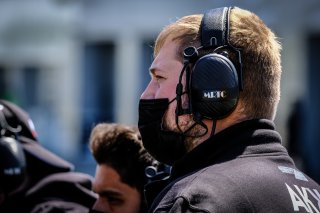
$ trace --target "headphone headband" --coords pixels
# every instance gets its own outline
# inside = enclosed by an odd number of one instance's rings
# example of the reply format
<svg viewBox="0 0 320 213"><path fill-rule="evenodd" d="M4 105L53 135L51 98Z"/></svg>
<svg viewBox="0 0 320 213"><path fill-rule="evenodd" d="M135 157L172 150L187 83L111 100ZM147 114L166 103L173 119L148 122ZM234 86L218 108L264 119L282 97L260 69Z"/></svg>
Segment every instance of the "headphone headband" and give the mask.
<svg viewBox="0 0 320 213"><path fill-rule="evenodd" d="M222 7L222 8L211 9L204 14L201 23L201 43L203 47L204 48L217 47L227 45L229 44L229 16L230 8L226 7Z"/></svg>
<svg viewBox="0 0 320 213"><path fill-rule="evenodd" d="M201 118L217 120L221 119L229 115L236 107L239 97L239 89L242 89L241 55L240 51L229 43L229 18L231 7L223 7L207 11L203 16L199 30L201 42L201 45L198 49L192 46L188 47L184 50L184 66L180 74L179 81L176 92L177 105L176 112L176 121L177 127L179 122L178 117L179 115L192 112L196 122L201 125ZM189 105L187 109L182 109L181 96L183 94L182 85L182 76L186 70L186 92L189 98ZM225 48L234 52L238 57L236 67L228 57L228 53ZM203 56L199 57L198 51L199 49L211 50Z"/></svg>

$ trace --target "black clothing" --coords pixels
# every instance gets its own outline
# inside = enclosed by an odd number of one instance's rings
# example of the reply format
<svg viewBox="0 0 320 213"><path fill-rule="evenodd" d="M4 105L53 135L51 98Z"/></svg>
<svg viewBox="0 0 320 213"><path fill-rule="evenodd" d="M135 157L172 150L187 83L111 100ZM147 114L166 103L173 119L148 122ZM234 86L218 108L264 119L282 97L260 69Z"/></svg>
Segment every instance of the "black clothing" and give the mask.
<svg viewBox="0 0 320 213"><path fill-rule="evenodd" d="M183 158L174 164L171 176L168 180L155 182L146 186L146 196L149 204L153 203L150 208L150 212L276 212L309 212L320 211L320 186L296 168L294 163L281 143L281 137L275 130L274 123L268 120L263 119L245 121L230 127L222 131L196 147Z"/></svg>
<svg viewBox="0 0 320 213"><path fill-rule="evenodd" d="M96 200L97 196L91 191L93 179L90 175L73 171L73 165L44 148L36 141L22 136L18 139L23 148L27 163L26 168L26 176L21 187L17 191L16 193L7 197L5 201L0 207L0 212L7 213L47 213L51 212L80 213L87 213Z"/></svg>
<svg viewBox="0 0 320 213"><path fill-rule="evenodd" d="M56 212L53 210L60 210L60 212L68 212L87 213L93 205L96 200L95 194L91 191L93 178L89 175L83 173L77 172L65 172L61 173L58 173L47 176L37 183L37 184L27 191L24 201L26 205L25 209L31 209L27 212L44 212Z"/></svg>
<svg viewBox="0 0 320 213"><path fill-rule="evenodd" d="M6 145L10 144L11 149L3 149L7 146L2 146L0 169L6 176L0 175L0 213L27 213L72 212L83 213L88 212L96 200L97 196L91 190L93 178L89 175L73 171L74 167L71 163L63 159L41 146L37 139L37 135L32 121L24 110L12 103L4 100L0 100L0 107L1 133L5 132L6 135L1 134L1 141ZM2 187L5 189L12 185L16 186L10 190L1 191ZM11 151L13 151L14 155L4 155ZM12 164L15 159L19 163ZM13 134L8 137L8 133ZM22 151L18 152L19 147ZM25 160L18 160L21 158Z"/></svg>

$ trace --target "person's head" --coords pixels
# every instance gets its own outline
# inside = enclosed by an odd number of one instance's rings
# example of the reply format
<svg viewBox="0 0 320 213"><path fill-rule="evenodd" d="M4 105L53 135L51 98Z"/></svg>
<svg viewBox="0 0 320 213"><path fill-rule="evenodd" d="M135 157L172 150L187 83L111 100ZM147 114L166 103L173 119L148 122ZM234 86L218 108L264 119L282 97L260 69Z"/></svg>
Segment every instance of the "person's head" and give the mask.
<svg viewBox="0 0 320 213"><path fill-rule="evenodd" d="M143 147L139 133L137 128L121 124L107 123L101 123L94 127L91 133L90 140L90 149L97 163L95 179L93 185L93 189L99 196L99 197L93 208L103 212L121 212L134 213L143 211L144 207L143 191L144 185L148 182L144 172L146 167L152 165L153 159Z"/></svg>
<svg viewBox="0 0 320 213"><path fill-rule="evenodd" d="M274 119L280 98L280 87L281 67L280 54L281 46L273 32L268 28L258 16L251 12L236 7L225 10L229 20L224 20L220 23L226 23L226 28L229 28L229 33L222 31L227 38L226 48L213 45L212 48L200 48L204 46L201 41L203 30L202 22L203 15L194 15L186 16L167 26L161 31L156 40L154 50L154 60L150 68L151 80L149 84L141 96L141 100L148 99L161 99L165 98L171 101L165 114L162 120L163 122L162 126L167 130L175 132L186 132L194 137L186 137L185 144L189 150L206 139L212 134L211 130L216 125L214 134L234 124L244 120L255 119ZM238 91L239 94L236 103L228 113L220 117L215 117L201 116L201 112L196 111L196 107L192 105L194 99L192 88L192 83L194 67L202 56L213 52L227 57L233 64L236 70L236 78L242 81L243 88ZM187 71L183 73L181 82L184 86L183 93L181 97L183 108L189 108L189 113L176 116L177 102L177 87L184 63L184 49L191 46L198 48L199 55L195 60L187 65L191 70L189 76ZM204 78L213 78L216 73L220 74L225 70L212 70L212 74L206 71ZM239 50L241 54L242 69L238 66L240 61L236 51L233 50ZM212 84L223 84L221 78L217 76L215 80ZM211 91L214 90L216 85L210 85L206 82L202 83L211 87L207 90ZM215 20L209 20L208 26ZM143 141L145 142L143 133L141 133ZM188 98L188 88L191 90ZM191 95L191 103L188 102ZM213 34L211 38L217 36ZM191 78L191 83L187 79ZM203 122L196 122L199 120Z"/></svg>
<svg viewBox="0 0 320 213"><path fill-rule="evenodd" d="M18 116L11 108L11 103L7 102L3 100L0 100L0 165L0 209L6 204L5 202L19 192L21 187L26 181L26 163L25 154L23 150L22 146L19 141L19 137L25 129L21 123Z"/></svg>
<svg viewBox="0 0 320 213"><path fill-rule="evenodd" d="M43 147L38 141L35 126L29 114L23 109L15 103L5 100L0 99L0 113L2 144L3 148L9 144L15 156L24 155L18 158L21 159L25 158L25 168L24 175L26 180L21 191L25 191L43 177L53 173L70 171L73 169L73 165ZM15 143L10 143L8 142L15 138ZM13 162L12 160L8 160L8 162ZM2 153L0 157L4 157Z"/></svg>

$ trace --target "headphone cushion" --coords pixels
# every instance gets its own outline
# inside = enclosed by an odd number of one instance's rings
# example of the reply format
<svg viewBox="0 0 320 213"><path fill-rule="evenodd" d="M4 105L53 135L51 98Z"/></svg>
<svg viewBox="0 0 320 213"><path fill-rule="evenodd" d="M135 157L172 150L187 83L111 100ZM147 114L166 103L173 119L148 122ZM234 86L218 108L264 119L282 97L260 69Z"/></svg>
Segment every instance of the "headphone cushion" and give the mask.
<svg viewBox="0 0 320 213"><path fill-rule="evenodd" d="M236 70L232 62L225 56L216 53L212 53L202 57L196 62L192 71L190 84L192 109L193 113L199 113L203 116L210 119L219 119L224 117L231 113L237 104L239 93L238 78Z"/></svg>
<svg viewBox="0 0 320 213"><path fill-rule="evenodd" d="M4 190L4 192L9 193L16 189L24 182L26 174L26 162L24 153L23 149L18 141L11 137L4 137L6 136L0 138L0 189Z"/></svg>

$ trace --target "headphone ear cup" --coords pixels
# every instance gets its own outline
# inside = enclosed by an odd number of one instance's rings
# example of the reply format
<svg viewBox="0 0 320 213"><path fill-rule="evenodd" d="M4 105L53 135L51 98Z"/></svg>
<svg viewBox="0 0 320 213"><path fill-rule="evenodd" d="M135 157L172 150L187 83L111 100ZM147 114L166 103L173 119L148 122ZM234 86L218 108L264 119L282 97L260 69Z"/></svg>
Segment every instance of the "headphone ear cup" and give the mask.
<svg viewBox="0 0 320 213"><path fill-rule="evenodd" d="M225 56L215 53L211 53L200 58L195 64L192 71L190 84L192 109L193 113L198 113L206 118L217 120L226 116L233 111L238 101L239 93L238 78L236 69L232 62Z"/></svg>
<svg viewBox="0 0 320 213"><path fill-rule="evenodd" d="M25 180L26 174L26 162L24 152L21 144L12 137L1 136L0 141L0 187L5 193L9 193L14 191L19 188Z"/></svg>

